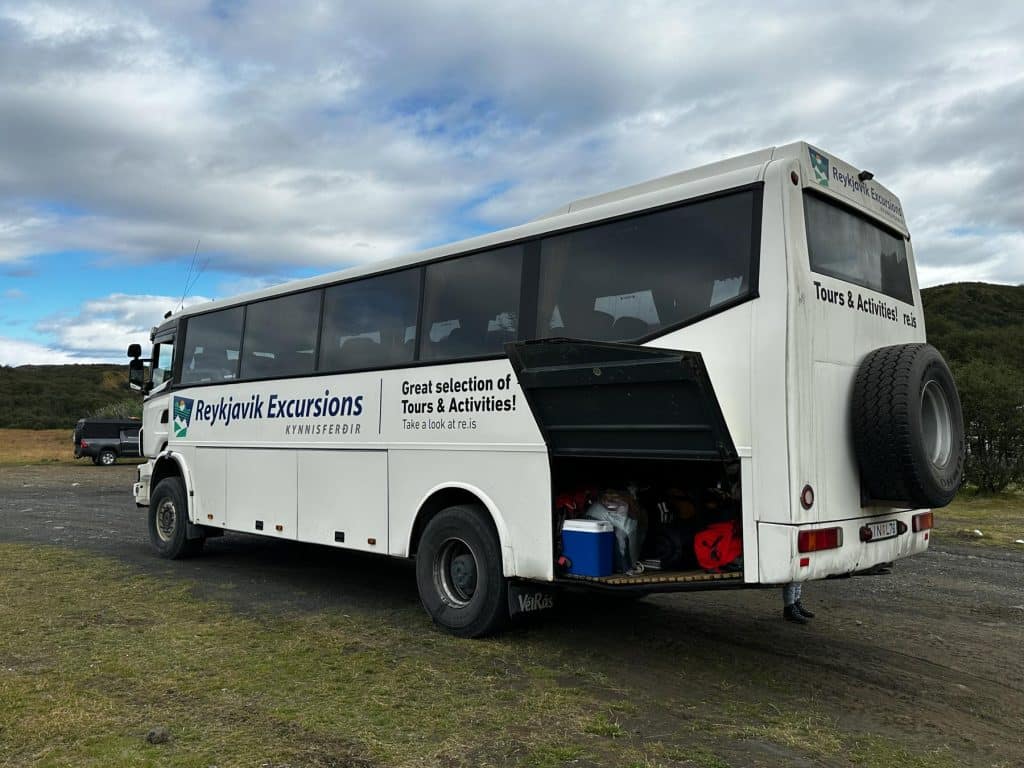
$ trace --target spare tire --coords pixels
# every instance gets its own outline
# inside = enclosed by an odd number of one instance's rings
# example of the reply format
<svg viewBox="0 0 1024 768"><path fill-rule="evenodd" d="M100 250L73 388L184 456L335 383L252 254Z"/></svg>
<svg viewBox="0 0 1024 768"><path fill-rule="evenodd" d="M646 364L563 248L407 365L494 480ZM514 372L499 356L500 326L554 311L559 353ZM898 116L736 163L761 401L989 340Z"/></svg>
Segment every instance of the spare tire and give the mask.
<svg viewBox="0 0 1024 768"><path fill-rule="evenodd" d="M856 375L852 403L852 423L855 447L866 503L884 503L912 508L933 508L945 506L953 499L961 483L965 456L965 444L961 405L952 374L938 350L928 344L919 343L884 347L869 353L860 364Z"/></svg>

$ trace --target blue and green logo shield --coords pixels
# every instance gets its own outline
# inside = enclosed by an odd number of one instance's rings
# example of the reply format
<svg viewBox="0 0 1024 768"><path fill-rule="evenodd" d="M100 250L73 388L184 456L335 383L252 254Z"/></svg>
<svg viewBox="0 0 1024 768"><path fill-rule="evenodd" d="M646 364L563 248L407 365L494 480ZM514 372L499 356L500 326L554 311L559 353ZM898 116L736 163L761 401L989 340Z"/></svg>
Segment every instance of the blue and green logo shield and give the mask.
<svg viewBox="0 0 1024 768"><path fill-rule="evenodd" d="M178 438L185 438L190 424L193 408L193 399L181 397L175 397L173 401L173 426L174 436Z"/></svg>
<svg viewBox="0 0 1024 768"><path fill-rule="evenodd" d="M829 187L828 177L829 179L829 159L814 149L809 147L809 155L814 174L815 180L819 185Z"/></svg>

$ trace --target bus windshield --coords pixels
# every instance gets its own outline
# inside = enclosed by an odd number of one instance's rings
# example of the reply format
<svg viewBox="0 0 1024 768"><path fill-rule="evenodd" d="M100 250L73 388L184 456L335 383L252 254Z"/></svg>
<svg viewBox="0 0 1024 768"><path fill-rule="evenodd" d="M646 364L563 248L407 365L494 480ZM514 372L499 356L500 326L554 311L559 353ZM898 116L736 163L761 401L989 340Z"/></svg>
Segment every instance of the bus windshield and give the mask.
<svg viewBox="0 0 1024 768"><path fill-rule="evenodd" d="M811 268L814 272L847 281L884 294L909 304L914 303L905 241L864 218L857 215L816 195L804 193L804 205L807 237Z"/></svg>

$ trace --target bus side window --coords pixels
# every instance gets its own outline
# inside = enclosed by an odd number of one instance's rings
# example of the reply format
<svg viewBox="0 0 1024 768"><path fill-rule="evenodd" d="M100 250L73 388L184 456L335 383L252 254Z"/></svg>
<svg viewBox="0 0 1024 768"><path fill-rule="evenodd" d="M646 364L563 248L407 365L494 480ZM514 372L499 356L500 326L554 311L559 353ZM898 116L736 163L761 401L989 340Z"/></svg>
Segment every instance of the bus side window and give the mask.
<svg viewBox="0 0 1024 768"><path fill-rule="evenodd" d="M413 361L415 350L415 335L420 285L420 269L410 269L329 287L325 294L323 327L320 340L320 371L346 371L399 365Z"/></svg>
<svg viewBox="0 0 1024 768"><path fill-rule="evenodd" d="M246 319L240 377L244 379L268 378L312 373L314 368L317 330L319 319L321 291L313 290L249 304Z"/></svg>
<svg viewBox="0 0 1024 768"><path fill-rule="evenodd" d="M691 204L547 237L542 240L537 322L539 337L561 336L604 341L636 340L706 313L717 305L749 295L751 288L754 194L749 190Z"/></svg>
<svg viewBox="0 0 1024 768"><path fill-rule="evenodd" d="M184 360L188 361L181 377L182 384L217 382L236 379L244 313L244 307L235 307L188 318L187 322Z"/></svg>
<svg viewBox="0 0 1024 768"><path fill-rule="evenodd" d="M423 319L424 335L420 342L420 360L447 360L501 354L505 343L517 339L519 301L523 254L523 247L518 245L430 264L426 267Z"/></svg>

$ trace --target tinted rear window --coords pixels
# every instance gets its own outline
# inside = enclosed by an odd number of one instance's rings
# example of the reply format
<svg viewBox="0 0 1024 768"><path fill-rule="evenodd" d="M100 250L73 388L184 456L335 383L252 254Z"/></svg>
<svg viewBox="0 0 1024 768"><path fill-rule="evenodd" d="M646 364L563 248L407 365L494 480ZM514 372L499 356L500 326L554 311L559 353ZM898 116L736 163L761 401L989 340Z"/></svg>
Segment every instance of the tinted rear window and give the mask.
<svg viewBox="0 0 1024 768"><path fill-rule="evenodd" d="M905 240L844 208L811 194L804 194L804 203L806 227L811 269L815 272L859 285L910 304L914 304Z"/></svg>

